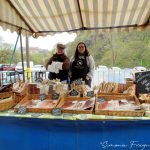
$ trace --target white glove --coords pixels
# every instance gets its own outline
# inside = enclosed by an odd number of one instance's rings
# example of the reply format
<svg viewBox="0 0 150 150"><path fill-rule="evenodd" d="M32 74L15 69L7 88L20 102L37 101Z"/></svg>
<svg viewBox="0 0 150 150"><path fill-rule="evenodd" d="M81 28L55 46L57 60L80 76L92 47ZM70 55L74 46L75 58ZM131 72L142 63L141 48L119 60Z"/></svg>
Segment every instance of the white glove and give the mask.
<svg viewBox="0 0 150 150"><path fill-rule="evenodd" d="M53 65L48 65L47 71L48 70L50 72L54 72L54 68Z"/></svg>
<svg viewBox="0 0 150 150"><path fill-rule="evenodd" d="M59 73L59 69L55 68L54 65L50 64L52 65L48 65L48 69L46 69L50 72L55 73Z"/></svg>
<svg viewBox="0 0 150 150"><path fill-rule="evenodd" d="M56 62L55 67L56 68L60 70L62 70L62 68L63 62Z"/></svg>

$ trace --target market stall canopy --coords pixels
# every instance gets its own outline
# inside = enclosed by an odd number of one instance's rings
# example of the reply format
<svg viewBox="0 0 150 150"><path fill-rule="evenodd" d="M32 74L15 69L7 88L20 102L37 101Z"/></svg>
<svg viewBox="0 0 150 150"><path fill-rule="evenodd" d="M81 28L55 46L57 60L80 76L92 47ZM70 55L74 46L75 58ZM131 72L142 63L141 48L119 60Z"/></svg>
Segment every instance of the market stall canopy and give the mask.
<svg viewBox="0 0 150 150"><path fill-rule="evenodd" d="M28 33L32 35L36 35L51 34L59 32L74 32L84 30L98 30L101 32L109 31L113 29L118 31L122 30L139 29L143 29L150 24L150 0L0 0L0 25L5 29L9 28L12 32L18 30L18 28L22 28L23 34Z"/></svg>

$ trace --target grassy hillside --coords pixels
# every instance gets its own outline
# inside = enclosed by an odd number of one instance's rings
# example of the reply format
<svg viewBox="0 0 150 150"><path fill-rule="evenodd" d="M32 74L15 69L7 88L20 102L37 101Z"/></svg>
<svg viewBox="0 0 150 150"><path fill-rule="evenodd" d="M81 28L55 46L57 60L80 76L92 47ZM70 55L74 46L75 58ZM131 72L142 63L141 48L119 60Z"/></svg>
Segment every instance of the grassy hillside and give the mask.
<svg viewBox="0 0 150 150"><path fill-rule="evenodd" d="M149 62L150 54L150 30L146 30L148 31L140 32L136 31L132 32L106 33L101 34L103 33L92 32L88 31L89 32L83 32L79 34L78 35L74 42L68 44L67 54L69 57L73 55L75 51L76 47L76 46L80 41L85 42L91 55L93 56L96 63L96 65L106 65L110 67L112 66L127 67L131 68L135 66L144 66L150 68L150 60Z"/></svg>

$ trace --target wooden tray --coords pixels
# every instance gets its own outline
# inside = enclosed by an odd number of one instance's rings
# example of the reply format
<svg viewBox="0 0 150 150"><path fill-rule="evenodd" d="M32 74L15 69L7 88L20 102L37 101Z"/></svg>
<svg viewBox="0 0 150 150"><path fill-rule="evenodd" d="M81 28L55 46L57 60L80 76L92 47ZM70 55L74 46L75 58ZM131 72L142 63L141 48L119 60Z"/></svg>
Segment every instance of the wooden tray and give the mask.
<svg viewBox="0 0 150 150"><path fill-rule="evenodd" d="M128 111L122 110L123 111L119 110L99 110L98 107L98 103L96 103L95 106L95 114L100 115L104 115L119 116L142 116L144 115L144 111L143 109L139 110L131 111L133 110L129 111L131 110ZM106 100L106 101L113 100L113 99L116 100L125 99L129 100L133 100L137 103L136 104L140 105L140 103L138 99L137 100L136 96L126 95L101 95L96 98L102 98Z"/></svg>
<svg viewBox="0 0 150 150"><path fill-rule="evenodd" d="M32 94L25 96L14 108L14 110L17 112L18 111L20 106L23 105L25 105L23 104L29 102L30 104L31 100L35 100L35 102L38 98L39 100L39 94ZM33 107L32 109L32 107L27 105L26 108L27 108L27 112L42 113L46 113L51 112L52 109L56 107L56 106L59 102L60 98L57 98L59 99L55 101L57 101L53 108L42 108L38 107L38 108ZM47 95L46 98L46 100L52 100L52 95Z"/></svg>
<svg viewBox="0 0 150 150"><path fill-rule="evenodd" d="M92 114L94 109L95 101L95 97L93 97L94 101L94 103L93 107L87 110L80 110L76 109L78 110L70 109L63 109L62 107L62 112L65 113L81 114ZM64 103L66 101L76 101L74 100L81 101L86 101L90 99L91 98L85 97L80 98L82 97L61 97L61 99L59 103L56 107L57 108L61 108L61 107Z"/></svg>

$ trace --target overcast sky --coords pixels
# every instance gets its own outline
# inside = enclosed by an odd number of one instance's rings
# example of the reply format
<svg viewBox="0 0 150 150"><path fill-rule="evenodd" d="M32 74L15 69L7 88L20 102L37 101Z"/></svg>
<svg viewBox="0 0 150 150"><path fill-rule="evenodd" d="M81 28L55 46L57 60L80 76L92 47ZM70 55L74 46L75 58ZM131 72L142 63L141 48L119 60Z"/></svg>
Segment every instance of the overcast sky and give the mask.
<svg viewBox="0 0 150 150"><path fill-rule="evenodd" d="M52 36L49 35L45 37L40 37L37 39L35 39L31 37L29 39L29 46L43 48L41 49L46 49L51 50L54 46L54 44L55 46L57 42L65 44L69 42L74 41L75 37L76 39L76 35L75 33L69 34L65 32L66 33L59 33ZM3 38L4 42L12 44L15 44L17 38L17 34L16 32L12 33L11 34L10 30L3 31L3 30L0 26L0 36ZM23 46L25 46L25 41L23 37Z"/></svg>

